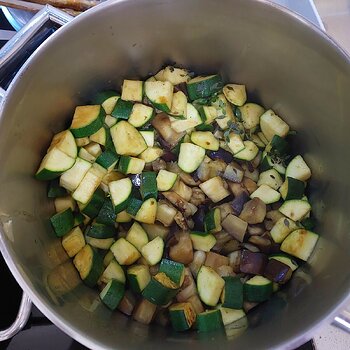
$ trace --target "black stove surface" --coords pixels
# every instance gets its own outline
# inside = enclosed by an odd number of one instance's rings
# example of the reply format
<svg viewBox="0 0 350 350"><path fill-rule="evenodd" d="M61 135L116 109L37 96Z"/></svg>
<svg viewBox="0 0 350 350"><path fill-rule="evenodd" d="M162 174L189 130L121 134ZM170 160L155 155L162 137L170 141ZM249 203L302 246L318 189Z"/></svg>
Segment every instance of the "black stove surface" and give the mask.
<svg viewBox="0 0 350 350"><path fill-rule="evenodd" d="M33 306L31 316L25 328L19 333L9 340L4 342L0 343L0 350L66 350L82 350L87 348L75 341L50 322L35 306ZM0 276L1 280L0 299L1 306L0 317L0 329L7 328L15 320L21 299L22 291L8 269L0 253ZM9 30L14 30L4 16L0 9L0 29ZM295 350L314 350L313 342L311 341ZM0 41L0 49L5 43L5 41Z"/></svg>

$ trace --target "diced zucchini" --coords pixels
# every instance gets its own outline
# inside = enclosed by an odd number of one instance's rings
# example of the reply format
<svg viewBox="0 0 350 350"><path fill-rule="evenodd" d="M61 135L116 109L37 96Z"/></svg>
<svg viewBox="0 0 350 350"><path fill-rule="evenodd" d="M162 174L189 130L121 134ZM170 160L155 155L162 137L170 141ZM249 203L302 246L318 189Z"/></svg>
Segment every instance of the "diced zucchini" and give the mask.
<svg viewBox="0 0 350 350"><path fill-rule="evenodd" d="M271 169L260 173L258 182L257 183L258 186L264 185L268 185L270 187L275 190L279 189L283 182L283 181L279 173L274 169Z"/></svg>
<svg viewBox="0 0 350 350"><path fill-rule="evenodd" d="M70 130L66 130L54 135L49 148L47 152L55 148L58 149L64 153L72 158L76 158L77 156L77 146L73 135L71 131Z"/></svg>
<svg viewBox="0 0 350 350"><path fill-rule="evenodd" d="M223 307L220 307L219 310L220 310L224 326L226 326L235 322L241 319L246 316L245 312L241 309L235 309Z"/></svg>
<svg viewBox="0 0 350 350"><path fill-rule="evenodd" d="M87 217L93 218L97 216L105 200L105 195L102 189L101 188L97 188L95 192L93 194L91 198L85 206L80 206L80 209L83 214L89 216Z"/></svg>
<svg viewBox="0 0 350 350"><path fill-rule="evenodd" d="M147 325L153 320L155 313L158 307L154 304L145 299L142 299L138 304L135 309L133 313L133 318L140 323Z"/></svg>
<svg viewBox="0 0 350 350"><path fill-rule="evenodd" d="M115 213L117 214L126 209L129 203L132 191L132 183L130 179L129 178L125 178L119 180L110 182L109 185L109 189L112 201L113 204L115 209Z"/></svg>
<svg viewBox="0 0 350 350"><path fill-rule="evenodd" d="M223 130L227 129L229 126L229 122L231 121L235 121L235 117L233 113L232 108L230 104L227 100L223 93L219 93L221 94L218 94L216 99L212 103L212 107L213 105L216 109L217 113L217 117L215 120L219 127Z"/></svg>
<svg viewBox="0 0 350 350"><path fill-rule="evenodd" d="M290 257L284 254L278 253L280 254L274 254L270 256L269 255L269 259L274 259L279 261L289 266L293 272L298 268L298 266L297 262Z"/></svg>
<svg viewBox="0 0 350 350"><path fill-rule="evenodd" d="M160 262L162 258L164 249L164 242L162 238L160 237L155 237L155 238L141 248L141 251L142 255L150 266L153 266Z"/></svg>
<svg viewBox="0 0 350 350"><path fill-rule="evenodd" d="M102 239L90 237L91 236L85 235L86 243L97 249L107 250L112 246L115 241L115 239L113 238L104 238Z"/></svg>
<svg viewBox="0 0 350 350"><path fill-rule="evenodd" d="M115 310L118 306L124 296L125 290L124 284L121 283L116 280L112 279L111 279L100 293L100 297L103 303L111 310Z"/></svg>
<svg viewBox="0 0 350 350"><path fill-rule="evenodd" d="M283 199L286 200L296 199L300 199L304 196L305 185L303 181L295 179L291 177L286 177L285 181L281 186L279 190Z"/></svg>
<svg viewBox="0 0 350 350"><path fill-rule="evenodd" d="M76 107L70 129L73 134L76 138L86 137L91 135L98 131L103 125L105 114L104 109L99 105L88 105L86 106L80 106Z"/></svg>
<svg viewBox="0 0 350 350"><path fill-rule="evenodd" d="M173 67L171 66L167 66L156 74L155 77L156 80L164 81L168 81L174 85L176 85L187 82L190 78L188 71L186 69Z"/></svg>
<svg viewBox="0 0 350 350"><path fill-rule="evenodd" d="M191 303L187 302L183 302L185 303L180 303L172 304L169 308L169 313L170 319L172 326L175 331L184 331L190 329L196 320L196 314Z"/></svg>
<svg viewBox="0 0 350 350"><path fill-rule="evenodd" d="M116 103L112 112L111 113L112 117L113 117L118 120L128 120L129 116L130 117L133 107L133 103L129 101L126 101L120 98L119 98Z"/></svg>
<svg viewBox="0 0 350 350"><path fill-rule="evenodd" d="M303 156L297 155L298 156L294 157L288 165L286 171L286 177L290 177L301 181L305 181L309 179L311 176L311 171L310 169L302 157Z"/></svg>
<svg viewBox="0 0 350 350"><path fill-rule="evenodd" d="M85 241L84 236L80 228L81 227L75 227L68 233L62 237L62 245L69 257L74 257L85 245Z"/></svg>
<svg viewBox="0 0 350 350"><path fill-rule="evenodd" d="M91 163L85 160L78 157L79 158L76 158L75 164L68 170L63 173L60 178L60 186L61 186L68 190L72 192L76 190L76 189L79 185L88 171L89 171L91 167Z"/></svg>
<svg viewBox="0 0 350 350"><path fill-rule="evenodd" d="M207 310L197 315L196 322L197 327L199 332L209 332L217 330L222 329L224 325L223 324L222 315L220 311L221 310L216 309L214 310Z"/></svg>
<svg viewBox="0 0 350 350"><path fill-rule="evenodd" d="M81 159L85 160L91 163L94 163L96 159L97 158L90 153L83 147L81 148L80 149L78 155Z"/></svg>
<svg viewBox="0 0 350 350"><path fill-rule="evenodd" d="M122 155L136 156L143 152L147 147L146 143L144 139L137 129L129 123L125 121L119 121L116 125L112 126L110 130L113 141L117 154Z"/></svg>
<svg viewBox="0 0 350 350"><path fill-rule="evenodd" d="M132 216L125 211L127 210L124 210L122 211L118 213L117 212L116 218L116 222L121 223L126 223L131 221L132 220Z"/></svg>
<svg viewBox="0 0 350 350"><path fill-rule="evenodd" d="M223 180L218 176L216 176L206 181L199 185L201 189L209 198L211 200L215 203L219 202L220 201L230 195L230 193L224 186Z"/></svg>
<svg viewBox="0 0 350 350"><path fill-rule="evenodd" d="M307 261L314 249L319 237L316 233L303 229L299 229L290 233L284 241L283 241L280 249L284 252L303 260Z"/></svg>
<svg viewBox="0 0 350 350"><path fill-rule="evenodd" d="M202 106L199 108L199 112L203 123L201 126L208 126L216 120L218 116L218 113L216 107L212 106Z"/></svg>
<svg viewBox="0 0 350 350"><path fill-rule="evenodd" d="M112 279L116 280L121 283L125 284L126 280L124 271L123 269L114 258L114 254L113 257L105 269L100 278L101 283L107 283Z"/></svg>
<svg viewBox="0 0 350 350"><path fill-rule="evenodd" d="M117 123L117 119L113 117L110 115L106 115L104 122L106 126L110 128L116 124Z"/></svg>
<svg viewBox="0 0 350 350"><path fill-rule="evenodd" d="M175 93L174 92L173 97L171 111L168 113L174 117L180 118L184 118L186 114L187 102L187 98L185 94L181 91L179 91Z"/></svg>
<svg viewBox="0 0 350 350"><path fill-rule="evenodd" d="M277 135L281 137L285 137L288 134L289 130L289 126L277 115L270 109L269 108L260 118L260 126L261 130L268 141L271 141L274 135Z"/></svg>
<svg viewBox="0 0 350 350"><path fill-rule="evenodd" d="M215 151L219 149L219 142L210 131L195 131L191 133L191 141L195 144L205 149L211 150Z"/></svg>
<svg viewBox="0 0 350 350"><path fill-rule="evenodd" d="M199 146L195 145L191 143L182 143L180 147L180 151L178 161L178 165L181 169L187 173L191 173L197 169L199 167L203 160L205 155L205 149Z"/></svg>
<svg viewBox="0 0 350 350"><path fill-rule="evenodd" d="M90 141L93 142L100 144L100 145L105 146L106 142L106 129L103 127L101 127L97 132L89 136Z"/></svg>
<svg viewBox="0 0 350 350"><path fill-rule="evenodd" d="M222 305L224 308L237 309L242 309L243 305L243 285L239 277L238 277L226 276L228 277L223 277L225 284L221 297Z"/></svg>
<svg viewBox="0 0 350 350"><path fill-rule="evenodd" d="M57 213L52 216L51 215L50 221L55 233L57 237L61 237L71 231L74 226L74 216L72 211L71 208L69 208L65 210Z"/></svg>
<svg viewBox="0 0 350 350"><path fill-rule="evenodd" d="M135 222L134 222L130 228L125 238L129 242L133 245L140 251L141 251L142 247L146 245L149 242L148 237L146 232L139 223Z"/></svg>
<svg viewBox="0 0 350 350"><path fill-rule="evenodd" d="M185 116L185 119L174 119L171 123L171 128L177 132L178 133L180 133L186 131L195 127L203 123L200 115L199 113L193 105L189 103L187 103Z"/></svg>
<svg viewBox="0 0 350 350"><path fill-rule="evenodd" d="M286 171L286 170L283 164L279 162L275 162L266 152L263 152L262 157L263 157L259 167L262 172L270 169L273 168L280 174L284 175Z"/></svg>
<svg viewBox="0 0 350 350"><path fill-rule="evenodd" d="M268 144L266 147L266 152L270 152L272 151L280 156L284 156L288 154L289 146L288 142L283 138L277 135L274 135L272 139Z"/></svg>
<svg viewBox="0 0 350 350"><path fill-rule="evenodd" d="M140 193L141 195L144 200L151 198L153 198L157 199L158 195L157 185L156 176L157 174L154 172L144 172L141 174Z"/></svg>
<svg viewBox="0 0 350 350"><path fill-rule="evenodd" d="M59 185L59 181L58 179L54 179L49 182L47 190L47 197L50 198L54 198L61 197L67 195L67 190Z"/></svg>
<svg viewBox="0 0 350 350"><path fill-rule="evenodd" d="M268 279L262 276L256 275L244 283L243 288L244 296L244 300L250 302L258 302L256 303L262 302L268 299L271 295L273 291L273 286L272 282Z"/></svg>
<svg viewBox="0 0 350 350"><path fill-rule="evenodd" d="M126 78L123 82L121 99L125 100L126 101L132 101L141 102L143 98L143 81L133 80L126 80Z"/></svg>
<svg viewBox="0 0 350 350"><path fill-rule="evenodd" d="M203 76L199 76L192 79L187 82L187 90L189 97L192 101L201 98L205 98L209 97L223 88L223 83L222 79L220 75L216 74L217 75Z"/></svg>
<svg viewBox="0 0 350 350"><path fill-rule="evenodd" d="M276 243L282 243L284 239L288 236L290 232L294 231L297 227L296 223L294 221L284 217L281 217L275 224L272 228L270 232L271 235L273 239Z"/></svg>
<svg viewBox="0 0 350 350"><path fill-rule="evenodd" d="M105 150L103 153L96 158L96 163L100 165L104 168L109 171L113 170L119 158L119 156L114 152L110 150Z"/></svg>
<svg viewBox="0 0 350 350"><path fill-rule="evenodd" d="M112 260L114 260L114 256L112 252L109 250L106 254L103 259L103 264L105 268L107 267Z"/></svg>
<svg viewBox="0 0 350 350"><path fill-rule="evenodd" d="M114 226L109 226L99 223L94 222L91 226L90 226L86 232L86 234L90 237L101 239L108 238L112 238L116 235L116 231Z"/></svg>
<svg viewBox="0 0 350 350"><path fill-rule="evenodd" d="M309 201L301 200L287 200L289 201L285 201L279 209L281 213L289 218L294 221L298 221L305 217L311 210L311 205L307 202Z"/></svg>
<svg viewBox="0 0 350 350"><path fill-rule="evenodd" d="M258 126L260 122L260 119L261 115L265 112L264 108L257 104L253 103L247 103L242 106L239 109L244 128L250 130Z"/></svg>
<svg viewBox="0 0 350 350"><path fill-rule="evenodd" d="M163 151L161 148L157 147L149 147L139 155L139 158L145 161L145 163L150 163L161 157L163 155Z"/></svg>
<svg viewBox="0 0 350 350"><path fill-rule="evenodd" d="M154 130L147 130L143 131L139 131L142 136L144 139L146 143L147 147L153 147L154 145L155 135Z"/></svg>
<svg viewBox="0 0 350 350"><path fill-rule="evenodd" d="M145 164L145 160L137 158L128 156L121 156L119 160L118 169L121 173L128 174L138 174L142 172L144 168Z"/></svg>
<svg viewBox="0 0 350 350"><path fill-rule="evenodd" d="M215 208L211 210L205 215L204 221L204 225L206 232L212 233L216 233L221 231L222 230L221 223L221 217L220 210L219 208Z"/></svg>
<svg viewBox="0 0 350 350"><path fill-rule="evenodd" d="M246 101L247 97L246 92L245 85L233 84L228 84L223 87L223 92L227 100L231 103L237 106L243 106Z"/></svg>
<svg viewBox="0 0 350 350"><path fill-rule="evenodd" d="M89 137L85 137L81 138L75 138L75 140L77 147L83 147L90 143L90 141Z"/></svg>
<svg viewBox="0 0 350 350"><path fill-rule="evenodd" d="M64 211L70 207L73 212L75 208L75 204L76 204L72 197L69 194L68 196L55 198L54 203L56 212Z"/></svg>
<svg viewBox="0 0 350 350"><path fill-rule="evenodd" d="M134 219L140 222L148 224L152 224L155 222L157 210L157 202L154 198L150 198L146 200L145 200L138 211Z"/></svg>
<svg viewBox="0 0 350 350"><path fill-rule="evenodd" d="M251 137L251 141L252 141L260 148L265 148L265 145L261 140L258 135L254 134L252 134Z"/></svg>
<svg viewBox="0 0 350 350"><path fill-rule="evenodd" d="M88 244L86 244L78 253L74 258L73 262L80 275L81 278L86 285L90 287L94 287L96 285L99 278L102 273L103 269L103 261L99 253Z"/></svg>
<svg viewBox="0 0 350 350"><path fill-rule="evenodd" d="M167 191L171 189L174 185L178 177L178 175L172 172L162 169L158 172L156 179L158 191Z"/></svg>
<svg viewBox="0 0 350 350"><path fill-rule="evenodd" d="M129 242L124 238L119 238L110 248L110 249L113 253L117 261L120 265L130 265L137 261L141 256L138 250Z"/></svg>
<svg viewBox="0 0 350 350"><path fill-rule="evenodd" d="M252 198L256 198L256 197L260 199L266 204L270 204L279 201L281 194L269 186L265 184L261 184L250 196Z"/></svg>
<svg viewBox="0 0 350 350"><path fill-rule="evenodd" d="M143 203L143 201L139 199L135 198L131 198L128 204L128 206L126 210L127 213L134 217L137 213L141 207Z"/></svg>
<svg viewBox="0 0 350 350"><path fill-rule="evenodd" d="M199 295L201 300L207 305L212 306L216 306L219 300L221 294L224 287L225 283L224 279L219 276L212 268L203 265L200 269L197 276L197 286Z"/></svg>
<svg viewBox="0 0 350 350"><path fill-rule="evenodd" d="M239 152L234 155L235 158L243 160L250 161L254 159L257 155L259 151L258 147L256 146L254 142L250 141L243 141L245 148Z"/></svg>
<svg viewBox="0 0 350 350"><path fill-rule="evenodd" d="M173 207L164 202L159 202L157 206L157 209L156 220L160 222L165 226L171 226L178 211Z"/></svg>
<svg viewBox="0 0 350 350"><path fill-rule="evenodd" d="M208 252L213 248L216 243L216 239L212 234L205 232L203 232L194 231L190 233L190 237L192 241L193 247L196 251L197 250Z"/></svg>
<svg viewBox="0 0 350 350"><path fill-rule="evenodd" d="M75 159L69 156L57 148L52 148L43 158L39 167L35 175L36 179L41 180L51 180L56 178L64 172L71 168L75 164Z"/></svg>
<svg viewBox="0 0 350 350"><path fill-rule="evenodd" d="M145 265L135 265L133 266L128 268L127 270L127 274L128 282L132 291L136 293L142 293L142 292L149 283L151 279L151 275L149 271L149 267Z"/></svg>
<svg viewBox="0 0 350 350"><path fill-rule="evenodd" d="M165 82L159 81L151 82L153 81L146 81L144 85L145 87L145 94L152 104L156 108L165 112L170 112L172 104L173 96L173 86L170 82L166 81Z"/></svg>
<svg viewBox="0 0 350 350"><path fill-rule="evenodd" d="M160 264L159 271L164 273L179 287L181 287L184 281L185 275L185 268L184 264L174 261L167 259L162 259Z"/></svg>
<svg viewBox="0 0 350 350"><path fill-rule="evenodd" d="M92 101L93 104L98 104L102 105L103 109L104 109L106 114L111 114L112 111L117 101L120 97L115 91L107 90L108 91L104 91L97 93Z"/></svg>
<svg viewBox="0 0 350 350"><path fill-rule="evenodd" d="M135 104L134 104L130 115L128 121L130 124L137 128L142 126L149 122L154 115L154 110L152 107L144 105L144 104L137 103Z"/></svg>
<svg viewBox="0 0 350 350"><path fill-rule="evenodd" d="M234 154L236 154L244 150L245 149L245 145L240 135L237 134L233 132L232 131L229 135L229 141L227 144L227 145Z"/></svg>
<svg viewBox="0 0 350 350"><path fill-rule="evenodd" d="M165 273L160 272L155 275L151 280L145 288L142 293L143 297L154 304L159 305L167 305L176 294L178 290L178 286L173 282L171 280Z"/></svg>
<svg viewBox="0 0 350 350"><path fill-rule="evenodd" d="M84 177L72 195L73 198L83 204L86 204L90 199L100 184L102 180L102 177L94 167L91 167Z"/></svg>

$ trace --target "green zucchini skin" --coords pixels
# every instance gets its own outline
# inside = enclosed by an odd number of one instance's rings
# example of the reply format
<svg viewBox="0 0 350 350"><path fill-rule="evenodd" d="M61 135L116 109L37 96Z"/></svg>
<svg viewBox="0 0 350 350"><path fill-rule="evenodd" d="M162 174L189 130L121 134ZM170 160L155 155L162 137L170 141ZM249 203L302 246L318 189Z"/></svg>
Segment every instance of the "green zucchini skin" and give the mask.
<svg viewBox="0 0 350 350"><path fill-rule="evenodd" d="M72 211L71 208L69 208L61 212L54 214L50 219L51 224L57 237L61 237L63 236L70 231L74 226L74 216Z"/></svg>

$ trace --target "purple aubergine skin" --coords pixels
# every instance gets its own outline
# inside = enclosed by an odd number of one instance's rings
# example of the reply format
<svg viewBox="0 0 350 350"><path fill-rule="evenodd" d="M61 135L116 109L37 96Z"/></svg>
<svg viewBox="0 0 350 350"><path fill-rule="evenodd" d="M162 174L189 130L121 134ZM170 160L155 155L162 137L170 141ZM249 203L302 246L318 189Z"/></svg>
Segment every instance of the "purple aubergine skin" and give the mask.
<svg viewBox="0 0 350 350"><path fill-rule="evenodd" d="M243 250L241 256L240 267L240 271L244 273L252 274L257 275L262 275L268 262L268 259L266 255L262 253L255 253L251 252L248 250Z"/></svg>
<svg viewBox="0 0 350 350"><path fill-rule="evenodd" d="M234 161L233 155L229 152L221 148L220 147L218 151L212 151L208 152L208 156L213 160L218 159L224 160L223 161L228 164Z"/></svg>
<svg viewBox="0 0 350 350"><path fill-rule="evenodd" d="M265 268L264 275L267 278L277 283L282 284L286 283L291 277L292 275L292 271L290 267L283 263L279 261L271 258Z"/></svg>
<svg viewBox="0 0 350 350"><path fill-rule="evenodd" d="M247 192L242 192L241 194L235 197L231 203L231 205L233 209L235 215L238 216L242 212L244 204L248 202L250 199L249 194L248 196Z"/></svg>

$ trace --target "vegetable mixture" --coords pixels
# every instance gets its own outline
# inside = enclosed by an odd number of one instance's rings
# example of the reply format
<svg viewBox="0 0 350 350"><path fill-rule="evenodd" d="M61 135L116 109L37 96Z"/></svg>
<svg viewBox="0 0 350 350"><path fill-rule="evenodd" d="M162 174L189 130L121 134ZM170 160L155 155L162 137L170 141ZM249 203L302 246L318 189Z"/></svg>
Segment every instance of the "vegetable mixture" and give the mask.
<svg viewBox="0 0 350 350"><path fill-rule="evenodd" d="M48 197L54 199L56 212L50 219L53 229L86 285L100 290L100 299L111 310L117 309L141 323L148 324L155 320L164 326L170 323L175 331L196 330L206 332L222 328L244 317L249 309L266 300L292 277L300 262L307 261L319 237L313 232L314 220L310 216L311 206L304 192L312 172L301 155L292 155L288 141L292 134L287 123L272 110L248 101L245 85L224 83L220 75L194 76L185 69L168 66L145 81L124 80L120 95L114 91L104 91L96 95L91 104L76 107L70 128L54 136L36 174L38 180L49 180Z"/></svg>

